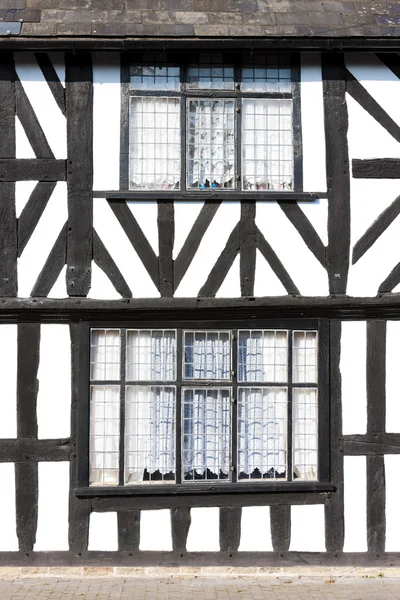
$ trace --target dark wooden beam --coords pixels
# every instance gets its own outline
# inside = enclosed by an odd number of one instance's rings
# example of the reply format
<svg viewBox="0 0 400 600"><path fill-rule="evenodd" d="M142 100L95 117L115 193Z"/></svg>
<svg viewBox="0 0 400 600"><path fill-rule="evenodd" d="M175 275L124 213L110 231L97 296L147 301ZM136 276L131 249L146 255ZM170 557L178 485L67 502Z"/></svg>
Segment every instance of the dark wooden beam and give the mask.
<svg viewBox="0 0 400 600"><path fill-rule="evenodd" d="M350 255L350 172L347 140L348 124L348 115L346 101L346 72L343 54L333 52L322 54L322 70L325 122L326 160L328 199L328 245L326 253L326 265L328 273L330 294L346 293Z"/></svg>
<svg viewBox="0 0 400 600"><path fill-rule="evenodd" d="M70 453L70 444L69 439L61 439L39 440L35 438L18 438L14 439L0 439L0 462L49 462L68 461Z"/></svg>
<svg viewBox="0 0 400 600"><path fill-rule="evenodd" d="M21 82L17 79L15 83L16 101L16 111L19 119L34 153L37 158L46 158L55 159L54 155L49 145L39 121L28 98Z"/></svg>
<svg viewBox="0 0 400 600"><path fill-rule="evenodd" d="M352 173L354 178L371 179L400 179L400 159L390 158L382 158L378 159L352 159Z"/></svg>
<svg viewBox="0 0 400 600"><path fill-rule="evenodd" d="M330 367L329 371L330 379L330 466L331 480L335 485L336 491L328 496L325 506L325 539L327 552L342 552L344 544L344 483L342 413L342 403L340 362L341 350L341 334L342 326L340 320L333 320L330 324L330 340L329 357Z"/></svg>
<svg viewBox="0 0 400 600"><path fill-rule="evenodd" d="M36 185L27 203L23 209L18 220L18 257L20 257L35 229L41 217L56 186L55 182L39 182Z"/></svg>
<svg viewBox="0 0 400 600"><path fill-rule="evenodd" d="M372 456L390 454L400 454L400 433L371 432L366 434L356 434L344 436L343 445L345 455L360 456Z"/></svg>
<svg viewBox="0 0 400 600"><path fill-rule="evenodd" d="M254 296L254 287L256 264L257 234L257 229L255 224L256 206L255 201L245 201L241 203L241 214L239 232L240 256L240 287L242 296Z"/></svg>
<svg viewBox="0 0 400 600"><path fill-rule="evenodd" d="M15 184L15 178L8 183L0 183L0 296L17 296L17 225L15 203ZM15 115L16 111L15 94L15 82L16 78L13 55L5 52L2 56L0 64L0 132L0 159L15 160L16 145L15 134Z"/></svg>
<svg viewBox="0 0 400 600"><path fill-rule="evenodd" d="M33 181L42 181L47 182L62 181L66 181L66 161L53 159L27 159L5 158L0 158L0 182Z"/></svg>
<svg viewBox="0 0 400 600"><path fill-rule="evenodd" d="M174 221L174 205L173 201L160 200L157 204L158 206L158 219L157 217L159 252L158 260L159 280L159 288L161 296L172 297L174 293L174 271L173 250L175 230Z"/></svg>
<svg viewBox="0 0 400 600"><path fill-rule="evenodd" d="M40 52L35 54L36 59L57 104L61 111L64 116L66 115L66 109L65 90L59 79L57 74L51 61L47 53Z"/></svg>
<svg viewBox="0 0 400 600"><path fill-rule="evenodd" d="M73 54L67 53L65 58L66 62L66 91L68 174L67 179L68 201L67 258L67 292L69 296L87 296L91 285L91 264L93 253L93 201L92 197L93 179L93 102L92 61L91 54Z"/></svg>
<svg viewBox="0 0 400 600"><path fill-rule="evenodd" d="M291 510L290 505L277 505L270 507L270 521L272 545L275 552L286 552L289 550L291 537Z"/></svg>
<svg viewBox="0 0 400 600"><path fill-rule="evenodd" d="M66 223L60 233L40 273L31 293L31 296L40 297L46 297L50 292L66 262L67 227Z"/></svg>

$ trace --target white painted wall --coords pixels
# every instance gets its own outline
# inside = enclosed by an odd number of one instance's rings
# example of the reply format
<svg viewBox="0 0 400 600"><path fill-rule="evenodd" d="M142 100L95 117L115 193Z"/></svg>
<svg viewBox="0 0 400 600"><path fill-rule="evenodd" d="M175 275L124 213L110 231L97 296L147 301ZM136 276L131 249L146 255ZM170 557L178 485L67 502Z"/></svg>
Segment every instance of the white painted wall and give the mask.
<svg viewBox="0 0 400 600"><path fill-rule="evenodd" d="M37 400L38 438L57 438L70 437L71 377L71 346L69 326L62 324L41 324L40 355L38 374L39 387Z"/></svg>
<svg viewBox="0 0 400 600"><path fill-rule="evenodd" d="M400 551L400 521L399 504L398 500L400 492L400 480L399 476L400 468L400 455L385 455L385 473L386 495L386 552L396 552Z"/></svg>
<svg viewBox="0 0 400 600"><path fill-rule="evenodd" d="M9 324L2 324L0 327L0 355L1 375L0 414L0 438L16 438L16 416L17 374L17 325Z"/></svg>
<svg viewBox="0 0 400 600"><path fill-rule="evenodd" d="M67 157L66 130L66 120L55 100L46 81L33 53L14 53L16 71L19 78L51 148L56 159L63 159ZM60 68L62 58L59 54L58 68Z"/></svg>
<svg viewBox="0 0 400 600"><path fill-rule="evenodd" d="M298 551L321 552L325 552L325 530L324 509L324 505L311 505L307 506L291 506L291 534L290 551Z"/></svg>
<svg viewBox="0 0 400 600"><path fill-rule="evenodd" d="M344 456L344 511L345 531L344 552L363 552L367 550L366 508L366 457L362 456Z"/></svg>
<svg viewBox="0 0 400 600"><path fill-rule="evenodd" d="M303 155L303 190L311 192L326 191L326 169L323 91L321 64L321 58L319 53L301 53L301 109L302 131Z"/></svg>
<svg viewBox="0 0 400 600"><path fill-rule="evenodd" d="M52 249L57 238L67 219L67 190L65 182L58 182L38 223L18 262L18 293L20 297L29 297L36 281ZM62 288L58 288L58 293L51 293L51 297L66 297L65 284L65 277ZM27 197L27 187L17 187L17 195L20 191L22 194L21 205Z"/></svg>
<svg viewBox="0 0 400 600"><path fill-rule="evenodd" d="M172 551L171 517L170 516L170 509L164 509L160 510L142 510L140 513L140 540L139 549L145 551Z"/></svg>
<svg viewBox="0 0 400 600"><path fill-rule="evenodd" d="M359 434L366 433L367 417L366 376L366 321L351 321L342 323L340 369L342 380L342 390L343 434Z"/></svg>
<svg viewBox="0 0 400 600"><path fill-rule="evenodd" d="M93 174L94 178L93 185L95 190L119 190L120 158L120 126L121 88L120 55L116 53L93 53Z"/></svg>
<svg viewBox="0 0 400 600"><path fill-rule="evenodd" d="M0 480L2 485L0 497L0 551L14 551L18 550L18 541L16 533L16 518L15 495L15 471L13 463L0 463Z"/></svg>
<svg viewBox="0 0 400 600"><path fill-rule="evenodd" d="M117 513L113 512L101 513L93 512L90 514L89 531L89 540L88 549L95 551L113 551L118 550L118 532Z"/></svg>
<svg viewBox="0 0 400 600"><path fill-rule="evenodd" d="M258 201L256 209L256 224L278 257L302 295L310 296L324 296L329 294L327 274L325 270L310 251L297 231L280 208L277 202L269 202ZM325 221L327 213L326 204L316 201L312 203L312 207L315 212L321 211L319 217L314 217L319 221ZM268 289L263 286L264 295L269 295ZM321 230L327 228L320 223ZM274 285L273 289L275 294L276 287Z"/></svg>
<svg viewBox="0 0 400 600"><path fill-rule="evenodd" d="M191 508L191 521L187 541L187 552L220 551L219 534L219 508L208 507L206 508Z"/></svg>
<svg viewBox="0 0 400 600"><path fill-rule="evenodd" d="M38 523L36 541L34 548L35 551L57 551L68 550L69 492L69 473L70 467L69 462L46 462L44 463L39 463L38 474L39 487L38 488Z"/></svg>
<svg viewBox="0 0 400 600"><path fill-rule="evenodd" d="M242 509L241 528L241 536L240 540L239 551L273 551L272 545L270 521L270 508L267 506L256 507L245 507Z"/></svg>

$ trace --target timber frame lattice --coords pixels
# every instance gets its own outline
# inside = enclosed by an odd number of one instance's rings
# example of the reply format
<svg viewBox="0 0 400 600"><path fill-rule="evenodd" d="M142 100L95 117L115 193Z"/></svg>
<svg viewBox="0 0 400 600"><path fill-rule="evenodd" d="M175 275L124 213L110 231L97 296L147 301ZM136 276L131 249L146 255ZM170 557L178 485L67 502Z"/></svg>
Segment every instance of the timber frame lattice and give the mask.
<svg viewBox="0 0 400 600"><path fill-rule="evenodd" d="M400 280L399 264L381 284L377 298L347 298L346 287L350 260L356 263L400 213L400 201L398 197L355 244L351 258L350 239L350 168L354 177L398 177L399 163L391 159L349 162L347 143L348 116L345 100L346 91L383 127L400 142L400 129L347 72L340 52L322 53L324 88L328 189L328 243L326 247L296 201L296 196L282 196L280 207L329 276L330 298L302 298L297 286L255 223L256 199L241 200L241 219L231 233L225 248L195 298L178 300L172 297L195 255L204 234L222 202L221 198L207 198L177 258L173 260L174 202L165 198L158 199L159 257L155 254L134 216L128 211L123 195L109 194L108 202L159 291L162 298L133 300L131 290L93 227L93 219L92 130L93 82L90 54L66 53L66 87L62 86L46 53L39 53L35 56L67 125L68 159L56 161L16 73L12 53L3 53L0 68L0 164L0 311L2 323L18 323L17 439L0 439L0 461L15 463L18 552L0 552L0 564L21 566L60 565L255 565L266 566L319 565L400 566L400 553L385 553L385 454L400 454L400 435L385 432L385 363L386 319L400 319L400 300L391 292ZM170 502L173 552L139 552L139 508L131 505L128 498L78 498L74 491L78 484L77 438L79 390L88 383L80 368L82 345L80 322L97 318L126 319L134 312L151 318L155 311L191 315L207 312L214 317L233 314L240 308L249 319L259 307L267 316L330 318L331 477L335 490L285 493L278 491L247 501L220 500L220 552L192 553L185 551L190 521L190 508L180 496ZM38 439L36 406L41 322L70 325L72 356L72 427L69 439ZM367 434L343 436L341 418L340 344L342 319L367 319ZM44 461L70 461L69 552L34 552L38 513L38 463ZM57 181L68 181L68 217L28 299L18 299L17 264L45 208ZM367 495L368 551L364 553L344 553L343 456L367 456ZM325 509L325 553L289 552L291 528L291 504L322 504ZM238 552L241 507L258 503L270 506L273 552ZM88 552L89 519L92 511L118 512L118 552ZM280 298L254 298L255 255L258 247L289 294ZM88 300L92 259L104 271L123 299L119 301ZM227 300L214 297L238 253L240 257L241 298ZM37 158L30 159L15 158L15 118L17 113ZM15 182L30 179L38 182L18 220L15 211ZM53 300L46 298L65 264L67 268L67 300ZM400 77L400 63L396 54L385 54L382 60Z"/></svg>

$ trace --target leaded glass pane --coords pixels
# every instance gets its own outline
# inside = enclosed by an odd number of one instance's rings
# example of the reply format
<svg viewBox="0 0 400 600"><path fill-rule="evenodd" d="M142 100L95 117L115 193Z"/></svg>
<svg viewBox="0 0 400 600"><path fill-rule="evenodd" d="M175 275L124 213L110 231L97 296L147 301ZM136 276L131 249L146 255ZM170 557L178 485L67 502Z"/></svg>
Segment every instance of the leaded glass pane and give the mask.
<svg viewBox="0 0 400 600"><path fill-rule="evenodd" d="M199 55L198 62L189 65L188 70L187 83L187 87L193 89L209 89L234 90L234 69L233 65L224 63L223 54L212 54L206 53Z"/></svg>
<svg viewBox="0 0 400 600"><path fill-rule="evenodd" d="M147 97L130 97L130 124L129 147L130 181L130 189L157 190L168 190L179 189L180 185L181 152L180 113L179 98Z"/></svg>
<svg viewBox="0 0 400 600"><path fill-rule="evenodd" d="M317 370L317 331L295 331L293 334L293 379L294 383L314 383L318 381Z"/></svg>
<svg viewBox="0 0 400 600"><path fill-rule="evenodd" d="M89 466L90 464L89 481L90 485L117 485L119 478L119 448L120 408L120 386L91 386L90 413Z"/></svg>
<svg viewBox="0 0 400 600"><path fill-rule="evenodd" d="M130 86L132 90L143 91L179 91L180 87L180 67L167 62L166 56L159 54L144 54L141 64L132 65L130 75Z"/></svg>
<svg viewBox="0 0 400 600"><path fill-rule="evenodd" d="M126 387L125 410L125 484L175 483L175 434L176 388L171 386L128 386Z"/></svg>
<svg viewBox="0 0 400 600"><path fill-rule="evenodd" d="M230 481L231 471L231 390L226 388L200 389L192 388L183 390L182 403L183 440L182 455L182 476L184 481L213 480Z"/></svg>
<svg viewBox="0 0 400 600"><path fill-rule="evenodd" d="M314 388L293 388L293 478L313 480L317 480L318 476L318 403L317 399L318 391Z"/></svg>
<svg viewBox="0 0 400 600"><path fill-rule="evenodd" d="M238 480L271 479L286 479L287 466L287 388L259 387L243 387L238 390Z"/></svg>
<svg viewBox="0 0 400 600"><path fill-rule="evenodd" d="M186 331L184 334L184 366L183 375L184 379L223 380L229 380L231 377L231 351L230 332L224 331Z"/></svg>
<svg viewBox="0 0 400 600"><path fill-rule="evenodd" d="M91 380L120 380L120 331L117 329L91 329Z"/></svg>
<svg viewBox="0 0 400 600"><path fill-rule="evenodd" d="M204 189L214 188L219 189L230 189L235 188L235 100L188 99L187 160L187 184L189 188Z"/></svg>
<svg viewBox="0 0 400 600"><path fill-rule="evenodd" d="M283 93L291 93L291 81L292 75L289 60L287 56L273 53L255 53L250 56L246 57L242 72L242 91L246 92Z"/></svg>
<svg viewBox="0 0 400 600"><path fill-rule="evenodd" d="M173 330L158 330L127 330L127 337L126 368L126 377L127 381L171 381L176 379L176 332Z"/></svg>
<svg viewBox="0 0 400 600"><path fill-rule="evenodd" d="M238 380L241 382L287 382L288 345L288 332L283 330L239 330L238 355Z"/></svg>
<svg viewBox="0 0 400 600"><path fill-rule="evenodd" d="M293 189L293 150L292 117L292 100L280 100L257 98L253 99L243 99L242 130L242 150L243 184L243 190L262 191L272 190L287 191Z"/></svg>

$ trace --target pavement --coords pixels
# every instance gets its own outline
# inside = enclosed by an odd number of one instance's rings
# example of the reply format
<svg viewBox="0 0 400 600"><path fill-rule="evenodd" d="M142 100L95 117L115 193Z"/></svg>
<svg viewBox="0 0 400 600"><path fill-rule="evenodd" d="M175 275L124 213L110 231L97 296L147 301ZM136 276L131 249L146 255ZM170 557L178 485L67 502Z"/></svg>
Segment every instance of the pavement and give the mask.
<svg viewBox="0 0 400 600"><path fill-rule="evenodd" d="M335 578L331 577L293 578L209 578L144 578L105 577L97 578L18 577L14 579L10 578L0 580L0 600L30 600L34 599L53 600L193 600L371 600L400 600L400 578L368 577Z"/></svg>

